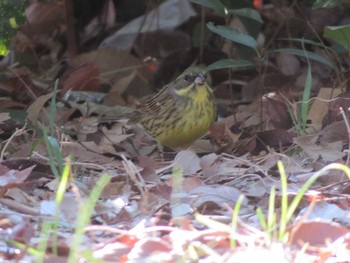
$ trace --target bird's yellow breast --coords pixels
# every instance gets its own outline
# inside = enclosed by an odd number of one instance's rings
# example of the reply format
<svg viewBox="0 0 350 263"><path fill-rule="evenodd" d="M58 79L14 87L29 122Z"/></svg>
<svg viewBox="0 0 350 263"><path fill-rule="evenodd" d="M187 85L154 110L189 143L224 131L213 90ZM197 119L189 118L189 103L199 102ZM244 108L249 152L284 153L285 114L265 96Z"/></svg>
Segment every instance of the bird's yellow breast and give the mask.
<svg viewBox="0 0 350 263"><path fill-rule="evenodd" d="M196 90L195 92L186 94L189 96L189 101L184 107L184 103L177 105L178 119L172 123L174 124L165 129L157 136L155 138L159 143L173 148L182 147L186 147L205 134L215 120L216 116L216 107L211 89L207 86L203 85Z"/></svg>

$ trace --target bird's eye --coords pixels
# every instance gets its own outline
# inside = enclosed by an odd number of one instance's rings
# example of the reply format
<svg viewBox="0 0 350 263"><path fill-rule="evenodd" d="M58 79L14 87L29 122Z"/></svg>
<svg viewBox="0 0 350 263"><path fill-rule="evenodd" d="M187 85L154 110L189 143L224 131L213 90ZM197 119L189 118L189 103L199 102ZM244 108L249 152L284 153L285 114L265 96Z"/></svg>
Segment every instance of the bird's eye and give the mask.
<svg viewBox="0 0 350 263"><path fill-rule="evenodd" d="M191 74L186 74L184 77L184 79L188 82L192 82L194 78L195 77Z"/></svg>

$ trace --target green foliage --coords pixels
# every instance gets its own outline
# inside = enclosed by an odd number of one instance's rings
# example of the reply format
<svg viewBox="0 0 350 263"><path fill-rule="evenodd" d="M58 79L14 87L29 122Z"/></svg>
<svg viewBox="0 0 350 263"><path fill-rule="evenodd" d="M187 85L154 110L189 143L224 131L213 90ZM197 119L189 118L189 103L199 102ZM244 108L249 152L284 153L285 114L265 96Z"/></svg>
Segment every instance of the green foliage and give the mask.
<svg viewBox="0 0 350 263"><path fill-rule="evenodd" d="M170 202L172 209L172 213L174 213L174 209L173 208L177 206L180 202L181 204L181 198L180 200L179 195L182 191L182 187L184 179L183 172L181 167L175 166L172 173L173 174L172 181L172 190L171 195Z"/></svg>
<svg viewBox="0 0 350 263"><path fill-rule="evenodd" d="M29 254L38 257L41 255L39 251L35 249L28 247L27 244L24 244L20 242L12 240L8 240L1 238L0 237L0 241L9 244L11 246L16 247L22 250L27 252Z"/></svg>
<svg viewBox="0 0 350 263"><path fill-rule="evenodd" d="M265 231L266 235L266 241L265 241L267 245L270 245L272 240L277 240L278 236L277 235L277 216L275 210L275 202L276 194L275 187L273 186L270 191L269 201L268 206L267 219L266 219L262 210L260 207L257 208L256 213L260 221L261 228Z"/></svg>
<svg viewBox="0 0 350 263"><path fill-rule="evenodd" d="M42 130L45 143L49 158L49 162L51 170L53 173L55 177L59 177L61 173L63 170L63 159L62 154L60 150L59 144L56 138L52 136L48 135L48 134L45 127L43 127ZM58 165L58 170L57 168Z"/></svg>
<svg viewBox="0 0 350 263"><path fill-rule="evenodd" d="M312 8L313 9L328 8L332 8L337 6L343 2L343 0L316 0L313 5Z"/></svg>
<svg viewBox="0 0 350 263"><path fill-rule="evenodd" d="M231 227L231 234L230 245L231 249L235 249L236 247L236 241L235 236L238 223L239 218L239 214L242 203L244 199L244 195L240 195L235 205L235 207L232 214Z"/></svg>
<svg viewBox="0 0 350 263"><path fill-rule="evenodd" d="M231 41L251 48L257 51L257 44L256 40L252 37L246 34L242 33L235 29L225 26L216 26L212 23L211 22L206 26L213 32Z"/></svg>
<svg viewBox="0 0 350 263"><path fill-rule="evenodd" d="M55 213L53 219L43 222L42 229L41 234L40 232L41 237L37 247L39 254L37 257L36 262L43 262L46 252L49 240L51 241L52 249L52 253L57 256L58 241L58 237L57 232L60 222L60 212L59 208L61 204L67 187L69 176L71 173L71 157L67 157L67 162L62 173L58 187L55 200L56 206Z"/></svg>
<svg viewBox="0 0 350 263"><path fill-rule="evenodd" d="M268 234L268 241L270 242L272 238L276 238L283 243L287 243L289 238L289 233L287 227L292 218L304 195L307 191L315 182L319 177L325 173L330 170L339 170L345 173L350 180L350 168L346 166L341 164L333 163L323 168L317 172L307 180L301 188L296 196L289 203L288 198L288 191L287 176L283 165L281 161L278 162L278 167L281 178L281 213L278 217L275 210L275 189L273 188L271 189L267 219L267 221L260 208L257 209L257 214L260 220L261 225L263 230ZM279 222L278 223L275 218L279 218Z"/></svg>
<svg viewBox="0 0 350 263"><path fill-rule="evenodd" d="M260 15L254 8L243 8L231 9L223 4L225 2L218 0L191 0L191 2L213 10L225 18L225 21L229 21L231 16L235 16L241 19L246 18L259 23L263 23ZM263 57L259 49L257 41L250 35L239 31L227 25L215 25L210 22L207 25L209 30L236 44L236 48L240 49L240 46L247 47L255 51L255 55L258 59ZM322 63L334 70L338 70L336 64L328 58L324 56L311 51L305 51L304 49L292 48L282 48L268 52L282 52L299 56ZM325 29L324 36L330 38L350 51L350 26L340 26L338 27L326 27ZM236 62L232 59L229 63L228 60L217 62L212 65L208 66L208 70L211 70L224 68L249 67L253 65L252 63L243 62L242 59ZM341 0L316 0L312 8L328 8L333 7L343 1ZM299 42L304 45L307 44L319 46L325 49L329 49L324 44L315 41L303 39L283 39L290 41ZM252 61L252 58L248 58L244 61ZM241 21L244 25L244 20Z"/></svg>
<svg viewBox="0 0 350 263"><path fill-rule="evenodd" d="M71 248L68 260L69 263L73 263L78 262L79 257L84 255L90 257L88 251L84 251L80 253L80 246L84 238L84 228L89 224L91 216L94 212L94 208L104 188L109 182L111 177L108 175L103 175L96 183L94 187L91 191L88 199L86 202L82 203L79 209L78 214L75 231L72 241ZM87 262L91 262L91 259Z"/></svg>
<svg viewBox="0 0 350 263"><path fill-rule="evenodd" d="M335 54L334 50L326 46L324 43L311 40L299 39L281 39L289 42L293 42L301 48L281 48L270 51L264 54L260 48L255 38L249 35L227 25L215 25L210 21L206 27L212 32L230 41L234 44L238 54L240 54L241 59L224 59L207 66L206 71L226 68L233 69L247 67L256 67L259 73L264 71L260 66L265 64L252 62L266 59L269 55L275 52L281 52L306 58L308 65L307 79L305 84L305 88L300 106L292 117L294 122L297 126L299 134L304 134L307 123L307 116L309 109L309 102L311 91L312 77L311 72L311 65L310 60L317 61L338 72L338 67L336 63L324 55L304 49L306 44L320 47L326 50L325 54L330 55ZM255 25L263 22L258 12L252 8L245 8L231 9L224 5L225 2L218 0L192 0L192 2L213 10L224 17L226 21L230 21L231 16L235 16L241 19L243 25L247 28L244 22L247 19L256 22ZM332 39L343 46L349 51L350 49L350 26L344 26L342 27L326 27L325 32L325 36ZM324 5L327 3L323 1L322 4ZM247 50L253 51L250 54Z"/></svg>
<svg viewBox="0 0 350 263"><path fill-rule="evenodd" d="M257 40L253 37L254 33L247 34L229 26L229 22L232 16L236 16L240 19L247 32L254 32L248 29L248 24L246 20L254 21L256 26L263 22L258 12L252 8L239 8L235 9L225 5L228 2L217 0L192 0L192 2L213 10L222 16L226 20L226 25L215 25L211 22L207 23L207 28L212 32L231 42L235 45L236 53L240 55L240 59L225 59L217 61L206 68L207 71L227 68L232 69L248 67L256 67L258 72L264 72L262 66L267 64L262 61L275 52L281 52L301 57L307 60L308 66L307 78L305 84L304 93L298 108L293 114L292 118L297 127L299 134L305 134L307 123L307 117L309 109L309 102L311 91L312 78L311 61L315 61L325 65L339 74L340 68L337 56L337 51L333 48L325 45L320 38L319 42L313 40L303 39L296 39L288 38L279 40L286 41L296 47L288 48L281 48L266 52L259 47ZM324 37L331 39L343 47L350 53L350 25L343 26L325 27L324 33ZM318 8L333 7L341 2L337 0L317 0L313 7ZM318 49L323 49L324 53L310 51L313 49L306 50L305 45L318 47ZM240 0L234 4L239 7L246 6Z"/></svg>
<svg viewBox="0 0 350 263"><path fill-rule="evenodd" d="M58 255L58 228L62 223L60 220L60 212L59 208L62 202L64 194L66 190L70 174L71 174L71 160L69 156L68 158L61 177L56 196L56 209L53 218L45 220L41 227L40 238L36 248L29 247L25 244L11 240L0 239L0 241L6 242L8 244L19 248L26 251L35 257L35 262L43 262L47 253L47 249L49 242L52 248L52 255ZM83 257L89 262L100 262L102 261L95 260L92 255L90 250L82 251L81 252L80 245L83 239L84 229L89 222L95 206L105 186L110 182L110 175L103 175L96 183L94 187L91 191L88 199L84 202L80 203L80 207L77 213L77 218L75 228L75 232L72 241L68 262L78 262L78 258Z"/></svg>
<svg viewBox="0 0 350 263"><path fill-rule="evenodd" d="M304 195L320 176L331 170L339 170L345 173L350 180L350 168L342 164L333 163L328 165L317 172L307 180L301 188L296 196L289 202L287 176L283 165L281 161L278 161L278 167L281 179L281 201L280 214L277 215L275 204L276 192L274 187L271 188L268 207L268 211L266 217L263 213L261 208L257 208L256 212L259 218L261 227L266 234L266 239L265 241L266 245L271 245L272 240L277 240L287 244L289 237L289 233L287 228L292 218ZM211 229L214 229L218 231L229 232L231 233L231 238L235 240L235 236L240 208L242 201L242 195L238 200L232 214L232 220L231 227L217 221L208 218L197 213L195 216L197 221ZM235 248L235 241L231 239L231 248Z"/></svg>
<svg viewBox="0 0 350 263"><path fill-rule="evenodd" d="M218 61L217 61L208 66L205 70L208 71L225 68L232 68L230 69L245 67L251 67L255 65L251 62L246 60L236 59L223 59Z"/></svg>
<svg viewBox="0 0 350 263"><path fill-rule="evenodd" d="M304 49L305 55L304 55L307 60L308 66L308 67L304 89L303 96L301 102L297 104L297 105L295 112L290 105L287 105L293 122L297 131L298 134L302 136L306 134L306 131L308 119L307 120L309 109L309 102L311 93L312 83L312 73L310 60L308 56L311 52L307 53Z"/></svg>
<svg viewBox="0 0 350 263"><path fill-rule="evenodd" d="M2 112L7 112L11 115L10 116L11 119L23 124L27 123L26 122L28 113L26 111L13 109L9 109L5 111Z"/></svg>
<svg viewBox="0 0 350 263"><path fill-rule="evenodd" d="M308 59L307 58L308 65L308 69L305 83L304 88L303 97L301 102L300 113L299 118L300 116L300 122L299 120L300 128L301 132L305 134L305 132L307 124L307 117L309 110L309 101L311 92L312 84L312 76L310 60Z"/></svg>
<svg viewBox="0 0 350 263"><path fill-rule="evenodd" d="M290 54L303 57L312 60L317 61L328 66L329 67L333 69L336 69L336 66L334 62L327 58L323 56L313 52L304 50L303 49L289 48L283 48L281 49L277 49L271 52L282 52L288 54Z"/></svg>
<svg viewBox="0 0 350 263"><path fill-rule="evenodd" d="M0 0L0 55L7 55L8 51L9 44L12 38L16 33L19 26L24 23L25 19L24 11L25 5L25 0Z"/></svg>
<svg viewBox="0 0 350 263"><path fill-rule="evenodd" d="M346 49L349 54L350 52L350 25L343 25L341 26L326 26L324 30L324 37L331 39Z"/></svg>
<svg viewBox="0 0 350 263"><path fill-rule="evenodd" d="M235 47L243 52L239 52L244 59L230 59L218 61L207 67L207 70L212 70L225 68L229 68L233 69L239 67L250 67L254 65L250 62L251 58L250 53L245 50L247 48L254 51L255 56L259 57L260 55L257 42L254 37L248 34L241 32L238 30L227 25L215 25L210 22L207 24L207 28L212 32L219 35L237 45ZM240 8L232 9L219 0L190 0L194 3L213 10L223 17L227 23L231 17L235 16L241 19L242 24L246 25L246 20L254 21L256 23L263 23L262 19L260 15L257 11L252 8ZM245 52L247 54L245 57Z"/></svg>
<svg viewBox="0 0 350 263"><path fill-rule="evenodd" d="M281 52L298 56L306 58L307 60L311 60L316 61L325 65L329 67L337 72L339 72L339 68L335 62L329 58L332 54L333 54L336 59L336 53L334 49L325 45L326 44L322 42L318 42L311 40L307 39L291 38L282 38L281 41L287 41L291 43L293 43L293 45L299 45L302 47L300 48L283 48L270 51L270 53L275 52ZM314 46L322 49L325 51L324 54L327 54L329 57L324 56L317 53L311 51L305 50L305 45Z"/></svg>
<svg viewBox="0 0 350 263"><path fill-rule="evenodd" d="M228 14L236 15L236 16L244 18L242 17L245 17L254 20L260 23L263 23L263 21L259 13L255 10L251 8L242 8L238 9L228 10Z"/></svg>
<svg viewBox="0 0 350 263"><path fill-rule="evenodd" d="M223 16L225 15L227 11L225 7L220 0L191 0L191 2L202 6L205 7L209 8L217 12Z"/></svg>
<svg viewBox="0 0 350 263"><path fill-rule="evenodd" d="M64 165L63 163L63 159L59 144L57 140L53 135L54 135L55 128L56 106L56 100L58 84L58 80L55 82L53 95L51 100L51 104L49 116L49 120L50 134L48 132L46 128L47 127L42 126L43 137L44 139L49 158L50 167L55 177L59 177L62 174Z"/></svg>

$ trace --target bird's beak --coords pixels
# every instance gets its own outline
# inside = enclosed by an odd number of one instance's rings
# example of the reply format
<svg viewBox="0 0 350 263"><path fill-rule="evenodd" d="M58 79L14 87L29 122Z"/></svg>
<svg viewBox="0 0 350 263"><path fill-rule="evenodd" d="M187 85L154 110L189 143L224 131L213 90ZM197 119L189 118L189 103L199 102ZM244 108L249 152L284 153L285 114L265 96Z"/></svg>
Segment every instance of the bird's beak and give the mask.
<svg viewBox="0 0 350 263"><path fill-rule="evenodd" d="M194 81L195 84L199 85L203 85L205 82L206 77L205 74L199 73L196 77Z"/></svg>

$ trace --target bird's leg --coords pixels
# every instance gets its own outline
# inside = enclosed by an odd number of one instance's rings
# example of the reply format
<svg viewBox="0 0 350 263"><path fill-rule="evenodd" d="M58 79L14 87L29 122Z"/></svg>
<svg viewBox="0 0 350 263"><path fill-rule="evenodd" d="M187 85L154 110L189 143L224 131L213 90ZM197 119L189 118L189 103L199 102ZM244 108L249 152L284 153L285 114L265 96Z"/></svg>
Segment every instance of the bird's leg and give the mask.
<svg viewBox="0 0 350 263"><path fill-rule="evenodd" d="M164 146L159 143L157 143L157 147L160 155L160 158L161 162L164 162Z"/></svg>

